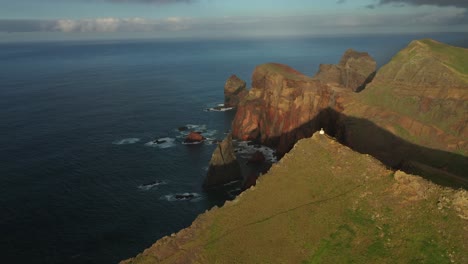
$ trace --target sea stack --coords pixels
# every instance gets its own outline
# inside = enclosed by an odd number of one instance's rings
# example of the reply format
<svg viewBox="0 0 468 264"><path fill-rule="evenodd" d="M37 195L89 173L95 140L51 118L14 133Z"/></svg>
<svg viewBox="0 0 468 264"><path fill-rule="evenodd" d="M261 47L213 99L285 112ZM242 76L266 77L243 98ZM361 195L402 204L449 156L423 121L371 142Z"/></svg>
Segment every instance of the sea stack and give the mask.
<svg viewBox="0 0 468 264"><path fill-rule="evenodd" d="M235 155L232 143L232 135L228 134L226 138L219 144L213 153L210 161L207 175L203 184L203 189L211 189L222 186L224 184L234 181L243 179L242 178L240 167Z"/></svg>

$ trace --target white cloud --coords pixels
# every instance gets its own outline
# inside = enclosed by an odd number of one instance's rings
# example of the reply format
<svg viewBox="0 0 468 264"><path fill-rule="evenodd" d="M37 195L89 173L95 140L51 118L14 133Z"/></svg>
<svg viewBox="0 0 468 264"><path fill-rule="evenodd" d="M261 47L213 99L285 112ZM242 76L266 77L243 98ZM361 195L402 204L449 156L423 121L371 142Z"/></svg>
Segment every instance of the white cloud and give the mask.
<svg viewBox="0 0 468 264"><path fill-rule="evenodd" d="M379 32L379 28L394 28L394 32L405 31L412 28L415 32L420 28L441 27L453 25L467 25L467 10L463 8L445 7L437 8L437 12L429 11L423 11L399 14L391 13L386 14L371 12L332 14L322 14L309 16L259 17L229 17L207 18L169 17L161 19L133 18L113 18L115 17L82 19L36 20L0 20L0 32L62 32L66 33L81 32L89 33L95 32L99 33L116 32L155 32L161 34L176 32L180 34L197 35L198 31L206 35L213 34L228 35L232 33L238 35L276 35L330 33L347 33L368 31Z"/></svg>

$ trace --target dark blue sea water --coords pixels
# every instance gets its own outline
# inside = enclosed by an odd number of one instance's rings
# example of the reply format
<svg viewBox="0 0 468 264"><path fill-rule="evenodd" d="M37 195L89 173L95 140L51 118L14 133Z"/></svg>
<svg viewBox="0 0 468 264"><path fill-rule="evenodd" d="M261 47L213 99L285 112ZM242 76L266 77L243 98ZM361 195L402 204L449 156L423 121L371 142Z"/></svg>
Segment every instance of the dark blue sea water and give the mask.
<svg viewBox="0 0 468 264"><path fill-rule="evenodd" d="M230 126L233 112L205 112L204 109L222 102L224 81L233 73L248 81L255 66L267 62L285 63L311 76L316 72L320 63L337 63L347 47L369 52L382 65L414 38L432 37L452 44L468 46L467 34L434 34L430 35L391 35L324 37L287 39L166 41L122 41L35 43L0 44L0 255L3 263L115 263L122 259L134 256L160 238L188 226L197 215L217 204L222 204L226 197L203 193L201 186L214 145L182 146L178 127L188 124L199 125L195 129L204 131L209 137L221 139ZM184 192L195 193L200 197L190 201L173 201L171 195ZM175 141L159 146L147 146L146 142L165 136ZM141 186L154 181L165 183L158 186Z"/></svg>

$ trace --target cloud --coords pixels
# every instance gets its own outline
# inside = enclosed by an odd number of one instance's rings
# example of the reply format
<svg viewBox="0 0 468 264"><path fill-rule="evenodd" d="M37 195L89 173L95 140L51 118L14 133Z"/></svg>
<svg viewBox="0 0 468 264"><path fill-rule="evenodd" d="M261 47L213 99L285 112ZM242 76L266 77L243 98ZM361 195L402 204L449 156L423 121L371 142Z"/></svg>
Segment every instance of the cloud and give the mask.
<svg viewBox="0 0 468 264"><path fill-rule="evenodd" d="M97 0L100 1L115 3L133 3L152 4L166 4L185 3L191 3L197 0ZM89 1L94 1L92 0L86 0Z"/></svg>
<svg viewBox="0 0 468 264"><path fill-rule="evenodd" d="M207 36L230 35L281 35L300 34L331 33L374 32L378 32L382 29L391 29L395 32L406 32L410 29L417 31L422 28L429 30L439 29L445 26L448 31L452 25L460 26L468 24L467 10L462 8L444 7L437 12L423 11L399 14L392 13L384 14L375 14L367 12L357 14L351 13L336 15L323 14L310 16L286 16L280 17L276 16L228 17L207 18L169 17L162 19L130 18L115 18L111 17L103 18L81 19L35 20L10 20L0 19L0 32L51 32L76 33L141 32L156 33L160 35L183 34L192 35L203 34Z"/></svg>
<svg viewBox="0 0 468 264"><path fill-rule="evenodd" d="M344 4L346 1L347 0L337 0L337 4Z"/></svg>
<svg viewBox="0 0 468 264"><path fill-rule="evenodd" d="M81 32L98 32L102 33L109 32L126 32L135 31L139 32L160 31L177 31L184 30L189 28L189 18L171 17L155 20L139 18L115 18L109 17L107 18L83 19L72 20L74 19L44 20L0 20L0 32L62 32L66 33Z"/></svg>
<svg viewBox="0 0 468 264"><path fill-rule="evenodd" d="M468 0L380 0L378 4L400 4L421 5L446 6L451 6L464 8L468 8Z"/></svg>

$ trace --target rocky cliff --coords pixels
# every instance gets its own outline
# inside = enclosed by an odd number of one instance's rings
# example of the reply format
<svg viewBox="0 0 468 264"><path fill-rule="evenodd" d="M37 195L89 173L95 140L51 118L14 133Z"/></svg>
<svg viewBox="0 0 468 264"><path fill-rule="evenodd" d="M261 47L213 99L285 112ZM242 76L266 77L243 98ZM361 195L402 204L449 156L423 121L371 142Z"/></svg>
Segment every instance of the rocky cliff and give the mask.
<svg viewBox="0 0 468 264"><path fill-rule="evenodd" d="M235 75L231 75L226 81L224 88L224 106L227 107L237 107L238 103L243 99L248 92L246 88L246 82L239 78Z"/></svg>
<svg viewBox="0 0 468 264"><path fill-rule="evenodd" d="M268 63L256 67L252 76L252 88L246 96L239 104L232 126L233 136L243 140L256 140L264 144L276 147L280 155L286 153L298 139L311 136L313 132L323 127L332 129L334 116L325 109L331 108L339 111L343 110L342 103L348 91L343 89L333 88L318 80L310 78L286 65L274 63Z"/></svg>
<svg viewBox="0 0 468 264"><path fill-rule="evenodd" d="M256 140L264 144L276 147L280 155L284 154L300 139L308 136L323 127L328 134L335 136L342 142L360 152L370 154L378 158L388 166L422 174L432 179L444 178L443 184L451 182L460 187L468 187L466 175L468 161L466 157L468 150L468 118L466 114L468 107L468 53L467 49L453 47L431 40L419 40L411 43L378 71L373 80L360 94L351 92L370 81L376 64L367 53L361 53L350 50L346 51L338 65L322 66L318 74L313 78L308 77L285 65L271 63L258 66L254 71L252 78L252 88L244 99L240 102L233 124L233 135L243 140Z"/></svg>
<svg viewBox="0 0 468 264"><path fill-rule="evenodd" d="M329 64L321 64L318 73L313 77L330 85L342 87L358 92L364 89L367 84L371 81L376 71L376 62L367 52L359 52L349 48L342 57L339 63L335 65Z"/></svg>
<svg viewBox="0 0 468 264"><path fill-rule="evenodd" d="M139 255L121 263L343 263L347 262L364 263L468 263L468 193L463 190L457 191L435 185L417 176L409 175L400 171L392 171L371 156L357 153L327 136L316 133L311 138L300 140L290 152L264 176L260 178L257 184L220 208L214 208L198 217L189 228L163 238Z"/></svg>

